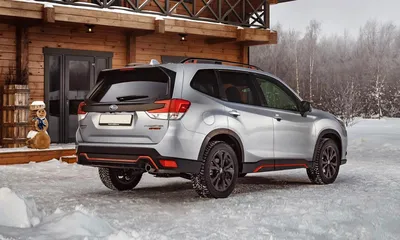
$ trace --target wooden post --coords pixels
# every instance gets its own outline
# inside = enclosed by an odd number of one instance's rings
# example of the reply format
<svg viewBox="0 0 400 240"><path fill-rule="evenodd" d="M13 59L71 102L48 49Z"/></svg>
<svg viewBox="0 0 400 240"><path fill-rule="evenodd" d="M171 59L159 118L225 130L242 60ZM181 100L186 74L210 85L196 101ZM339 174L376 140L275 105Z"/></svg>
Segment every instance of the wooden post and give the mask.
<svg viewBox="0 0 400 240"><path fill-rule="evenodd" d="M270 3L266 2L264 6L265 10L264 8L264 19L266 27L266 28L270 29Z"/></svg>
<svg viewBox="0 0 400 240"><path fill-rule="evenodd" d="M20 79L23 73L24 69L28 70L28 66L29 60L28 55L29 57L29 45L28 32L28 28L17 24L16 29L16 76L19 80Z"/></svg>
<svg viewBox="0 0 400 240"><path fill-rule="evenodd" d="M126 59L127 64L136 62L136 36L134 36L130 31L126 36L126 42L127 46Z"/></svg>
<svg viewBox="0 0 400 240"><path fill-rule="evenodd" d="M241 59L242 63L247 64L249 64L249 47L244 44L242 44L241 47Z"/></svg>
<svg viewBox="0 0 400 240"><path fill-rule="evenodd" d="M246 40L246 34L245 29L241 28L239 29L237 29L237 38L236 40L240 42L242 42Z"/></svg>
<svg viewBox="0 0 400 240"><path fill-rule="evenodd" d="M155 33L165 33L165 20L163 19L156 19L154 23L155 25Z"/></svg>
<svg viewBox="0 0 400 240"><path fill-rule="evenodd" d="M44 4L43 11L43 21L47 23L54 23L55 21L55 11L54 7L48 7L45 5Z"/></svg>

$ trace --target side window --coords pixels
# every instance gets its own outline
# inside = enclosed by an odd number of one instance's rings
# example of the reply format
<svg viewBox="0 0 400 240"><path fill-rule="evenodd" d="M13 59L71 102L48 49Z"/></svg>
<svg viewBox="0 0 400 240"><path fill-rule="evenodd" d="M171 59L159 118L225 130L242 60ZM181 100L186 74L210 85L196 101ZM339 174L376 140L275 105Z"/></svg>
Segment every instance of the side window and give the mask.
<svg viewBox="0 0 400 240"><path fill-rule="evenodd" d="M221 82L223 86L223 90L225 93L226 97L229 102L232 102L253 105L259 105L256 96L256 91L253 84L252 84L248 75L244 73L224 71L220 71Z"/></svg>
<svg viewBox="0 0 400 240"><path fill-rule="evenodd" d="M192 88L210 96L214 97L219 98L219 92L217 80L214 70L199 70L195 75L192 80L191 84Z"/></svg>
<svg viewBox="0 0 400 240"><path fill-rule="evenodd" d="M298 111L298 108L296 103L294 99L289 95L278 85L265 78L262 78L256 77L256 81L259 85L262 91L265 100L263 105L267 106L267 107L285 110L294 111Z"/></svg>

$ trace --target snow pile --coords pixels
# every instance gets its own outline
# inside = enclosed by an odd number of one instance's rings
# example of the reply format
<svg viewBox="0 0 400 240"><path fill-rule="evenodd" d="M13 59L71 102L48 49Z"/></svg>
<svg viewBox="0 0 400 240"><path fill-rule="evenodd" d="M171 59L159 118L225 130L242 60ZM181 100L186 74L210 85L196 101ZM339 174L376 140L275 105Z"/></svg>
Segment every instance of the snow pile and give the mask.
<svg viewBox="0 0 400 240"><path fill-rule="evenodd" d="M0 225L11 227L23 228L27 228L38 225L43 214L38 211L35 203L33 199L25 199L20 197L8 188L0 188Z"/></svg>
<svg viewBox="0 0 400 240"><path fill-rule="evenodd" d="M46 216L44 212L40 212L37 208L34 200L18 196L18 195L8 188L0 188L0 240L5 239L13 238L49 240L54 239L88 239L123 240L135 239L139 237L134 230L130 235L123 231L116 231L109 223L102 219L91 214L81 206L77 206L74 211L69 212L65 212L57 208L53 214ZM5 232L9 235L4 235Z"/></svg>

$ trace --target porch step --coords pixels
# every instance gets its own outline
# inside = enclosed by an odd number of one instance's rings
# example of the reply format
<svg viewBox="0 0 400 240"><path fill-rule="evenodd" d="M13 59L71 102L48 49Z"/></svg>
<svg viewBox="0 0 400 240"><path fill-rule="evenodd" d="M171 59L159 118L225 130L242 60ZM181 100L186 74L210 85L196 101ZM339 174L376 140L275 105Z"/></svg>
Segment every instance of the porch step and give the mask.
<svg viewBox="0 0 400 240"><path fill-rule="evenodd" d="M39 162L48 161L54 159L60 159L63 157L67 157L68 163L73 161L72 157L76 152L75 148L58 148L52 149L52 148L44 150L29 149L25 148L16 148L10 149L0 148L0 165L21 164L26 164L30 162Z"/></svg>
<svg viewBox="0 0 400 240"><path fill-rule="evenodd" d="M70 164L75 163L77 162L76 157L76 155L72 155L70 156L61 156L61 161L65 162Z"/></svg>

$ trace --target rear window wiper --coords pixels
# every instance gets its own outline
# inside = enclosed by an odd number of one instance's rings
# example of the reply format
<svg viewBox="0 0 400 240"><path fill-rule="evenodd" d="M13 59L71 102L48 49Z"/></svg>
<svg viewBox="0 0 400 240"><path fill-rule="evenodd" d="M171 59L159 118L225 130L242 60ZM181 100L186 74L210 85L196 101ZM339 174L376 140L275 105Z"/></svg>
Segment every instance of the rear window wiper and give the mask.
<svg viewBox="0 0 400 240"><path fill-rule="evenodd" d="M127 95L129 96L124 96L116 97L116 99L120 102L134 100L146 98L150 97L146 95Z"/></svg>

